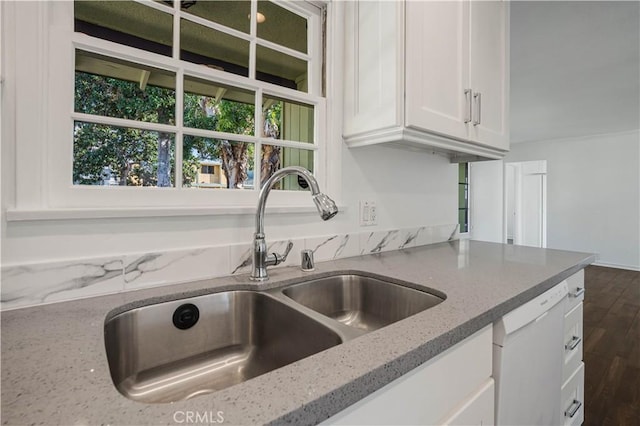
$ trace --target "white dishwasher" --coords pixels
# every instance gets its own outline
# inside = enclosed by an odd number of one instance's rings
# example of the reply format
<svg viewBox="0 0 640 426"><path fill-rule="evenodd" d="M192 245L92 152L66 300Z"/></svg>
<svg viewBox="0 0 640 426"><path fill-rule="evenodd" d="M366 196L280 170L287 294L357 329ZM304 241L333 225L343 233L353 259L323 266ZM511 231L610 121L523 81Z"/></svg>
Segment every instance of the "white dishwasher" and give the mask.
<svg viewBox="0 0 640 426"><path fill-rule="evenodd" d="M559 425L563 423L560 404L561 398L564 339L564 306L568 289L567 282L563 281L546 292L507 314L500 320L494 324L493 345L493 374L496 385L495 412L497 425Z"/></svg>

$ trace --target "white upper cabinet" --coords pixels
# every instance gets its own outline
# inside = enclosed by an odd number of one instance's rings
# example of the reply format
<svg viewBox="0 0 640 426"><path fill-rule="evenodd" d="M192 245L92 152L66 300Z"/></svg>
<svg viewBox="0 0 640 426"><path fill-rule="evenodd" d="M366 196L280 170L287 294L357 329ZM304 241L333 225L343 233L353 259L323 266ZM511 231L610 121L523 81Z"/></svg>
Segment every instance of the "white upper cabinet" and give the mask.
<svg viewBox="0 0 640 426"><path fill-rule="evenodd" d="M465 91L469 86L469 46L467 41L469 37L468 2L427 2L409 1L406 5L406 107L405 122L406 126L463 139L468 139L468 127L465 121L469 121L469 103L472 99L465 99Z"/></svg>
<svg viewBox="0 0 640 426"><path fill-rule="evenodd" d="M444 151L458 158L502 158L508 149L508 3L501 1L461 1L410 1L400 2L368 1L348 2L345 8L345 38L346 42L345 69L345 113L344 136L348 146L360 146L386 142Z"/></svg>
<svg viewBox="0 0 640 426"><path fill-rule="evenodd" d="M473 103L475 116L470 127L470 139L478 143L482 143L503 150L509 150L508 117L509 106L508 87L509 76L508 71L508 19L506 3L501 1L470 1L470 42L469 55L470 61L469 86L473 91L474 96ZM481 96L478 107L477 93Z"/></svg>

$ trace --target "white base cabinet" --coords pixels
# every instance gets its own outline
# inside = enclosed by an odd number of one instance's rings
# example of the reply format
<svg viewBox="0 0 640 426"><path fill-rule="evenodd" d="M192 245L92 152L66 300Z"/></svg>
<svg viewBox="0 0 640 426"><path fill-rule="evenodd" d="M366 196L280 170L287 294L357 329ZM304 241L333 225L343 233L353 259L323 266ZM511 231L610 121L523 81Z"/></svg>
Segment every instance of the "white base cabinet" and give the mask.
<svg viewBox="0 0 640 426"><path fill-rule="evenodd" d="M444 420L439 423L448 426L485 425L493 425L495 416L494 409L495 383L491 377L470 399L466 400L460 408Z"/></svg>
<svg viewBox="0 0 640 426"><path fill-rule="evenodd" d="M331 425L495 425L496 385L494 381L493 360L493 325L489 325L430 360L328 419L321 424ZM580 426L584 419L584 364L582 360L582 335L584 280L584 272L582 270L567 279L569 294L562 304L554 323L564 331L563 352L559 346L553 353L558 357L563 353L561 392L549 390L559 396L561 413L554 418L561 418L564 426Z"/></svg>
<svg viewBox="0 0 640 426"><path fill-rule="evenodd" d="M569 290L564 321L564 352L562 398L561 402L562 416L565 426L580 426L584 420L584 373L583 350L583 304L585 288L584 283L584 270L582 270L567 279Z"/></svg>
<svg viewBox="0 0 640 426"><path fill-rule="evenodd" d="M391 143L406 147L419 147L445 152L456 158L502 158L509 148L508 131L508 42L508 1L449 1L354 1L345 3L345 101L344 140L351 147L382 143Z"/></svg>
<svg viewBox="0 0 640 426"><path fill-rule="evenodd" d="M446 424L489 425L493 424L494 386L491 376L492 362L492 327L488 326L427 362L325 421L323 424L340 425L367 425Z"/></svg>
<svg viewBox="0 0 640 426"><path fill-rule="evenodd" d="M565 383L562 388L562 404L564 423L565 426L578 426L582 424L584 420L584 363L580 361L578 368L574 371L572 376Z"/></svg>

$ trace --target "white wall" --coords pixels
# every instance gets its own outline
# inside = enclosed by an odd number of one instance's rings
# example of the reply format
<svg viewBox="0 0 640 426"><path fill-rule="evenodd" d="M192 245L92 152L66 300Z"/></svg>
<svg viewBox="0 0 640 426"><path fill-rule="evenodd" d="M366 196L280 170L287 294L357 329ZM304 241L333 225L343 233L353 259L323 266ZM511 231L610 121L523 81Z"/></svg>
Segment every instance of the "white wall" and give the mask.
<svg viewBox="0 0 640 426"><path fill-rule="evenodd" d="M640 131L571 139L514 144L504 162L547 160L547 247L551 248L600 253L599 264L635 269L640 269Z"/></svg>
<svg viewBox="0 0 640 426"><path fill-rule="evenodd" d="M471 164L470 178L471 198L471 238L475 240L504 243L504 220L503 171L504 167L502 159L494 161L484 161Z"/></svg>
<svg viewBox="0 0 640 426"><path fill-rule="evenodd" d="M347 149L341 141L343 72L341 62L343 45L342 30L343 5L338 2L330 6L335 9L328 24L327 43L328 130L326 134L334 158L330 157L327 180L334 190L327 193L336 197L343 210L333 219L324 223L315 212L291 214L267 214L265 218L265 232L268 241L408 227L457 224L457 168L444 157L425 152L417 152L381 147ZM39 262L140 253L250 242L254 231L254 214L205 216L31 221L27 222L6 222L5 210L17 206L31 208L30 199L41 200L38 194L46 192L37 179L16 179L17 174L23 175L32 167L39 171L40 153L16 149L29 130L39 130L38 118L32 115L41 110L30 105L23 121L16 119L16 107L3 111L2 172L1 266ZM17 86L16 66L7 66L6 56L15 50L4 50L3 87L3 100L12 106L18 96L16 86L26 90L20 96L31 99L29 90L35 90L34 82L21 86ZM358 227L358 201L364 198L377 201L379 225L365 228ZM4 35L14 36L15 29L5 21ZM18 43L13 38L5 39L5 43ZM25 162L16 164L16 156ZM313 208L312 199L308 197L309 206ZM41 207L36 202L32 208Z"/></svg>
<svg viewBox="0 0 640 426"><path fill-rule="evenodd" d="M343 148L342 194L344 209L337 217L324 223L316 213L267 215L265 221L267 240L326 235L330 234L380 230L418 226L453 224L457 222L457 165L450 164L446 158L428 153L407 151L395 148L370 147L354 149ZM35 262L115 255L237 243L251 241L254 223L254 215L212 216L91 220L12 222L2 221L2 266ZM358 219L359 200L367 198L377 201L379 225L360 229ZM10 201L5 190L3 196L3 207L7 207Z"/></svg>

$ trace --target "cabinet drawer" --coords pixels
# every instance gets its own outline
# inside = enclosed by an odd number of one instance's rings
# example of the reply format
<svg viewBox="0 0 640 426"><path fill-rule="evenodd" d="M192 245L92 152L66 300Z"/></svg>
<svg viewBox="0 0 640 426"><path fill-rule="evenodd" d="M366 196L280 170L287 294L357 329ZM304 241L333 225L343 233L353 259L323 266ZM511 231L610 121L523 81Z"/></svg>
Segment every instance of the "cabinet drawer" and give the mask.
<svg viewBox="0 0 640 426"><path fill-rule="evenodd" d="M491 377L492 361L492 325L483 329L406 374L328 419L323 424L367 425L435 424L462 403Z"/></svg>
<svg viewBox="0 0 640 426"><path fill-rule="evenodd" d="M580 271L568 278L567 279L569 296L568 294L568 301L566 305L566 312L570 312L577 305L584 300L584 293L585 289L584 282L584 270L580 270Z"/></svg>
<svg viewBox="0 0 640 426"><path fill-rule="evenodd" d="M567 426L578 426L582 424L584 419L584 363L581 362L578 368L565 383L562 388L562 403L561 407L563 411L564 425Z"/></svg>
<svg viewBox="0 0 640 426"><path fill-rule="evenodd" d="M581 302L565 315L564 326L564 353L563 376L563 382L567 381L577 368L583 359L583 304Z"/></svg>
<svg viewBox="0 0 640 426"><path fill-rule="evenodd" d="M458 407L444 420L438 423L447 426L480 425L487 426L495 424L495 390L494 381L491 377L475 394L465 401Z"/></svg>

